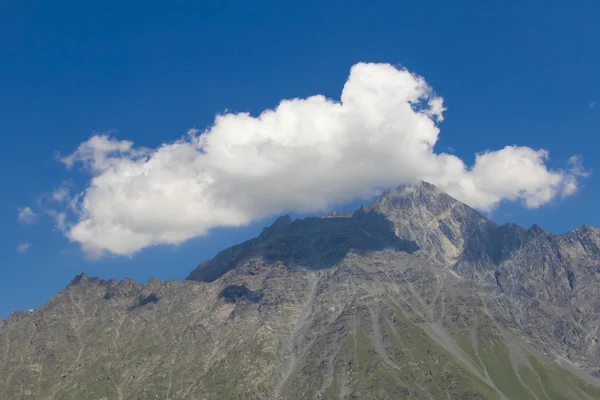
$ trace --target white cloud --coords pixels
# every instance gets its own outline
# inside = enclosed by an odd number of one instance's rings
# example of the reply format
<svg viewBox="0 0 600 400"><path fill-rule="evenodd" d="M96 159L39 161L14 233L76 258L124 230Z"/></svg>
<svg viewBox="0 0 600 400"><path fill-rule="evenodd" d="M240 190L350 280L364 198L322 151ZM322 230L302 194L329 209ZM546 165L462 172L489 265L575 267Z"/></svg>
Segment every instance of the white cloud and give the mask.
<svg viewBox="0 0 600 400"><path fill-rule="evenodd" d="M21 254L25 254L29 249L31 246L31 244L29 243L22 243L18 245L16 249L17 253Z"/></svg>
<svg viewBox="0 0 600 400"><path fill-rule="evenodd" d="M192 130L185 137L154 149L136 148L131 141L120 141L107 135L97 134L79 146L76 151L61 160L69 167L80 162L92 175L88 188L74 197L75 220L70 223L61 220L68 239L80 243L89 254L101 255L104 251L127 256L151 244L178 243L205 233L213 227L244 225L255 219L283 212L314 212L357 198L370 196L376 189L425 180L437 185L459 199L482 210L491 210L504 200L520 200L528 207L538 207L557 197L573 193L577 187L576 173L548 169L548 151L515 146L477 154L474 165L468 166L455 155L434 152L439 132L437 122L443 121L444 103L421 77L387 64L359 64L353 67L338 102L318 95L303 99L282 100L275 110L266 110L256 117L243 113L217 115L213 125L203 132Z"/></svg>
<svg viewBox="0 0 600 400"><path fill-rule="evenodd" d="M18 219L21 223L26 224L32 224L36 222L38 215L34 212L32 210L28 205L27 207L21 208L18 209Z"/></svg>
<svg viewBox="0 0 600 400"><path fill-rule="evenodd" d="M595 107L596 106L596 102L595 101L591 101L589 105L589 107L590 109Z"/></svg>

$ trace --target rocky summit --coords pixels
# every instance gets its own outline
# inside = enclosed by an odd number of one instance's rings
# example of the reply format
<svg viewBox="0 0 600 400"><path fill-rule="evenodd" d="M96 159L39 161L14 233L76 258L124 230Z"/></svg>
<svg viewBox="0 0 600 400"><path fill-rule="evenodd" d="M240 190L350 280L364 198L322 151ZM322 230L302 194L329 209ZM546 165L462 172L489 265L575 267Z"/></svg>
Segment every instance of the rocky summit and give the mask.
<svg viewBox="0 0 600 400"><path fill-rule="evenodd" d="M103 280L80 275L40 309L14 313L0 323L0 399L513 399L517 400L600 399L600 230L585 226L562 235L550 234L537 226L526 229L513 224L499 225L433 186L424 183L385 191L374 203L354 211L292 221L288 215L280 218L257 237L219 253L214 259L200 264L184 281L151 279L144 285L131 280Z"/></svg>

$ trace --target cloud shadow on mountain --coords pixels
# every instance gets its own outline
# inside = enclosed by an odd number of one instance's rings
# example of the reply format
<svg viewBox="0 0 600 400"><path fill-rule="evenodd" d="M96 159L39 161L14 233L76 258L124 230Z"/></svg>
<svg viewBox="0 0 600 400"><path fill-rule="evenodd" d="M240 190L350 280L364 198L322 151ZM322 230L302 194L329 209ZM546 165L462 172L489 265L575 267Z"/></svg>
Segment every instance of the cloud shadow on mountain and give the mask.
<svg viewBox="0 0 600 400"><path fill-rule="evenodd" d="M383 216L360 209L349 218L324 218L312 217L292 221L289 216L280 217L257 237L220 253L213 260L202 263L187 279L210 282L215 280L237 266L253 259L261 258L270 264L280 263L292 268L305 268L317 270L330 268L337 264L351 251L361 254L365 254L390 248L411 253L420 249L415 242L399 238L395 235L393 224Z"/></svg>

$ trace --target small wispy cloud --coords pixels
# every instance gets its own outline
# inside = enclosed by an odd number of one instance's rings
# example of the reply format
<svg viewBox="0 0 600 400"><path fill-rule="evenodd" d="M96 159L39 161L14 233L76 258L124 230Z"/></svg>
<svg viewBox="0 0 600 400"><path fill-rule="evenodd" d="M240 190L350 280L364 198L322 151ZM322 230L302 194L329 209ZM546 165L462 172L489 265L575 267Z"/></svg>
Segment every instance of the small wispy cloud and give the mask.
<svg viewBox="0 0 600 400"><path fill-rule="evenodd" d="M45 213L53 219L55 223L55 229L56 229L64 233L65 232L67 228L66 221L66 213L62 212L59 212L53 209L47 209L46 208Z"/></svg>
<svg viewBox="0 0 600 400"><path fill-rule="evenodd" d="M53 200L60 202L64 201L69 195L69 193L68 189L64 187L60 187L53 191L52 196Z"/></svg>
<svg viewBox="0 0 600 400"><path fill-rule="evenodd" d="M569 158L568 162L570 166L570 171L574 176L585 177L589 177L592 173L584 167L583 162L583 157L580 155L574 155Z"/></svg>
<svg viewBox="0 0 600 400"><path fill-rule="evenodd" d="M565 189L562 197L567 196L576 192L578 188L578 178L585 178L591 176L591 171L585 168L583 164L583 157L580 155L574 155L569 158L568 162L569 166L569 173L565 180Z"/></svg>
<svg viewBox="0 0 600 400"><path fill-rule="evenodd" d="M592 101L589 103L589 107L590 109L595 108L596 104L596 101Z"/></svg>
<svg viewBox="0 0 600 400"><path fill-rule="evenodd" d="M21 208L18 209L18 219L21 223L26 224L32 224L36 222L38 215L34 212L32 210L28 205L27 207Z"/></svg>
<svg viewBox="0 0 600 400"><path fill-rule="evenodd" d="M22 243L18 245L16 249L17 253L21 254L25 254L30 248L31 247L31 243Z"/></svg>
<svg viewBox="0 0 600 400"><path fill-rule="evenodd" d="M58 202L63 202L70 199L70 192L71 186L70 182L67 181L63 181L59 187L54 189L52 193L52 200Z"/></svg>

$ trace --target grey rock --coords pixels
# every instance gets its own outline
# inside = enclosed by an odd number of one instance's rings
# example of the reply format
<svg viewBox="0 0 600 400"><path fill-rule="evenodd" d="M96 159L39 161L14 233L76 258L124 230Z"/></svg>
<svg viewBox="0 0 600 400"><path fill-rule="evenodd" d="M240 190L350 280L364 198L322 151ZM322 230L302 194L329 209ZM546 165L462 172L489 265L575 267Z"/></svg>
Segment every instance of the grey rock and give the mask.
<svg viewBox="0 0 600 400"><path fill-rule="evenodd" d="M600 398L598 331L600 324L599 284L600 262L600 230L586 226L564 235L553 235L536 226L526 229L513 224L499 225L432 186L423 184L386 191L372 204L355 211L293 221L288 215L280 218L257 237L226 250L198 266L185 281L151 279L144 285L131 280L102 280L81 274L46 304L33 312L15 312L0 322L0 399L321 399L330 398L353 399L401 398L420 399L483 399Z"/></svg>

